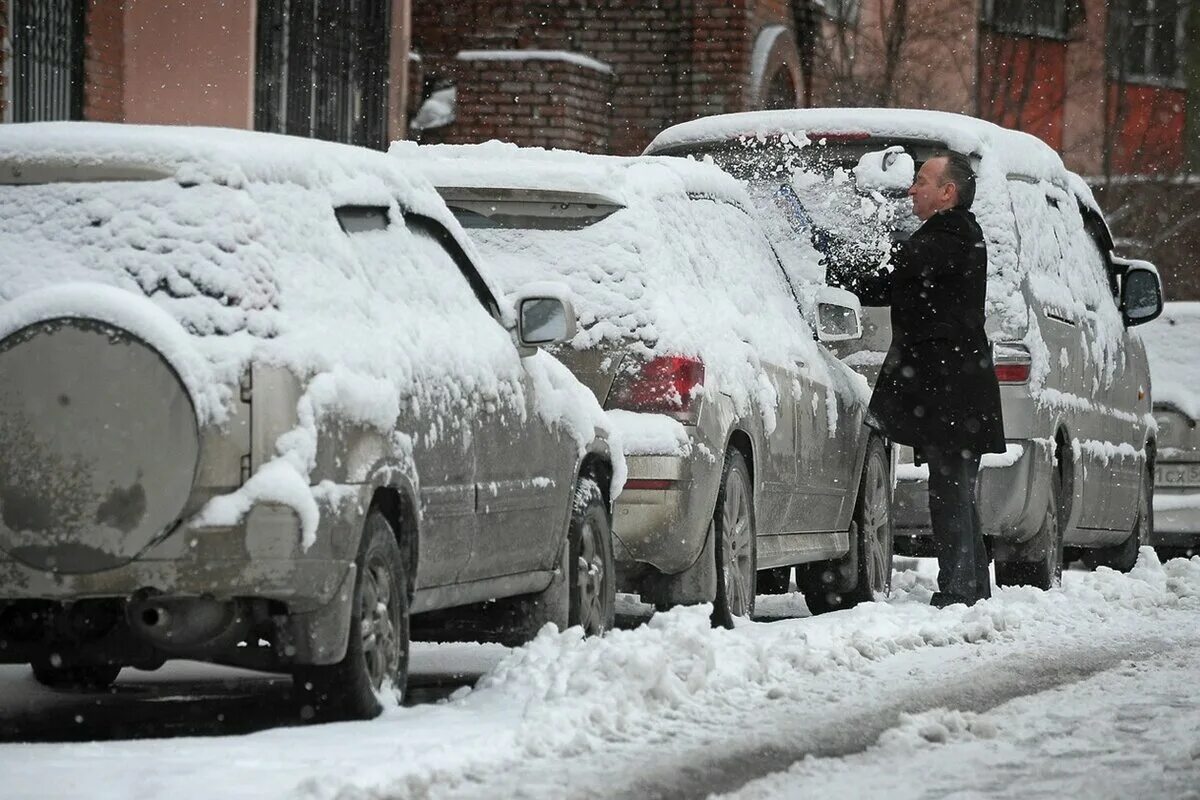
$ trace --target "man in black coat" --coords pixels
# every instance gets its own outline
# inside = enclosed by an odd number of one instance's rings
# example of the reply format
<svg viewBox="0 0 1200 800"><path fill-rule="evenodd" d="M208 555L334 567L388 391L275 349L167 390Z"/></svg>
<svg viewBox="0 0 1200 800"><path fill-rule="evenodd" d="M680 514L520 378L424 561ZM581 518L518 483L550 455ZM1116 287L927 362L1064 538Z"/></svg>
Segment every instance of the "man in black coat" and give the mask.
<svg viewBox="0 0 1200 800"><path fill-rule="evenodd" d="M961 602L969 605L990 595L988 560L976 504L975 489L982 453L1005 451L999 385L994 372L990 343L984 331L987 257L983 234L970 209L975 194L975 179L969 160L957 152L932 156L922 166L909 192L915 215L924 223L909 239L892 245L890 272L864 270L847 263L828 263L827 279L859 293L867 304L891 304L892 341L869 404L871 421L895 442L912 446L929 465L929 509L939 564L939 589L930 602L939 607Z"/></svg>

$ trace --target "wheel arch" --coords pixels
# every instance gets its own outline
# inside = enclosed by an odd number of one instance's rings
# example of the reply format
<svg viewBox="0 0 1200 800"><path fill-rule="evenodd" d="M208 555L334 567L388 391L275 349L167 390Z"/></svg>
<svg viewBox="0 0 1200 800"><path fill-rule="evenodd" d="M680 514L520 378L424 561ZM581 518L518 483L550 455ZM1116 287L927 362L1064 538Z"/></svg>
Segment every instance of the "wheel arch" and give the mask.
<svg viewBox="0 0 1200 800"><path fill-rule="evenodd" d="M730 431L727 441L725 452L735 450L743 456L750 474L751 484L754 488L756 479L756 470L754 460L754 449L752 437L744 430L740 428L735 428Z"/></svg>
<svg viewBox="0 0 1200 800"><path fill-rule="evenodd" d="M405 480L397 484L380 486L375 489L371 501L371 507L379 509L391 526L401 553L405 559L408 575L408 584L407 589L410 600L413 593L419 560L419 514L416 493L411 485Z"/></svg>

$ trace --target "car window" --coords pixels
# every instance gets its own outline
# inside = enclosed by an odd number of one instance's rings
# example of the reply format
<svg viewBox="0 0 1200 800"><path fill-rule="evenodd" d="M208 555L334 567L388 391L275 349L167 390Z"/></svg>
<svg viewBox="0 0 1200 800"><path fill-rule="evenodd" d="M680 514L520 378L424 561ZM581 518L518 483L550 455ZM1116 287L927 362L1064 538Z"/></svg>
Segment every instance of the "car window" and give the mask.
<svg viewBox="0 0 1200 800"><path fill-rule="evenodd" d="M445 255L455 266L457 270L466 281L477 299L494 318L500 319L499 304L467 254L446 228L435 219L410 212L405 215L405 220L409 230L418 235L431 239L439 245Z"/></svg>

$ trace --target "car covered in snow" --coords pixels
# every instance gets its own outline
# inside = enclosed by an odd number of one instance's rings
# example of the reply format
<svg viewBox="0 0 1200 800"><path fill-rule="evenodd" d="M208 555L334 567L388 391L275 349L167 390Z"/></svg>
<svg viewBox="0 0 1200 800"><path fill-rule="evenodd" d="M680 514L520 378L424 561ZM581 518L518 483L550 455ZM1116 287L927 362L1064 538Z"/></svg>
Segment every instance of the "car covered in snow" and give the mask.
<svg viewBox="0 0 1200 800"><path fill-rule="evenodd" d="M434 190L381 152L296 138L241 131L54 123L0 126L0 663L30 663L43 683L108 685L123 666L153 667L175 657L292 673L305 715L359 717L377 713L381 689L404 690L411 614L501 604L516 631L535 632L546 621L599 633L613 622L615 591L609 509L624 463L594 397L540 346L571 338L577 323L569 301L534 290L505 298L477 264L470 244Z"/></svg>
<svg viewBox="0 0 1200 800"><path fill-rule="evenodd" d="M1077 554L1089 563L1131 569L1142 544L1148 543L1157 438L1150 406L1150 379L1144 348L1131 327L1153 319L1163 304L1160 280L1153 266L1116 257L1110 232L1089 189L1048 146L1029 135L956 114L890 109L810 109L729 114L681 124L661 132L646 150L651 154L709 158L746 183L776 244L815 256L809 263L860 259L863 249L874 249L874 264L885 264L891 241L912 234L918 224L905 193L918 166L936 152L955 151L970 157L978 176L973 211L984 232L988 253L987 325L1002 397L1006 453L984 455L978 488L981 520L993 550L997 583L1049 587L1057 582L1065 559ZM926 465L915 465L912 450L900 447L896 513L897 547L919 555L931 549ZM890 341L888 299L864 297L866 335L838 350L845 359L874 381Z"/></svg>
<svg viewBox="0 0 1200 800"><path fill-rule="evenodd" d="M1158 443L1153 504L1154 523L1150 541L1164 558L1200 552L1200 387L1200 302L1167 302L1160 318L1139 330L1148 353L1153 385L1153 408L1158 427Z"/></svg>
<svg viewBox="0 0 1200 800"><path fill-rule="evenodd" d="M787 591L795 565L797 582L814 611L845 607L886 589L891 576L891 469L886 445L864 426L867 382L830 354L824 342L851 340L861 334L859 302L843 289L795 285L753 215L749 199L739 184L711 165L598 156L495 144L422 147L397 141L391 153L432 180L502 284L515 287L539 280L561 284L579 311L582 326L570 342L553 350L602 402L625 444L629 475L613 513L620 587L659 607L713 601L718 624L752 613L756 591Z"/></svg>

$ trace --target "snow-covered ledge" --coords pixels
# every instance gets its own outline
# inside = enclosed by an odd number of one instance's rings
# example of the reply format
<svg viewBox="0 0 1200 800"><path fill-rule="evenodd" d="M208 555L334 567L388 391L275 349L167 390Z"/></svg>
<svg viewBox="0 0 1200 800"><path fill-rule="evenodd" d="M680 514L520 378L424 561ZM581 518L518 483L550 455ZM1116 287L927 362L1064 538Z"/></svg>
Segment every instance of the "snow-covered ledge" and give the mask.
<svg viewBox="0 0 1200 800"><path fill-rule="evenodd" d="M458 52L456 59L463 61L525 61L529 60L561 62L568 63L605 74L612 74L613 70L610 65L590 57L575 52L558 50L516 49L512 50L466 50Z"/></svg>

